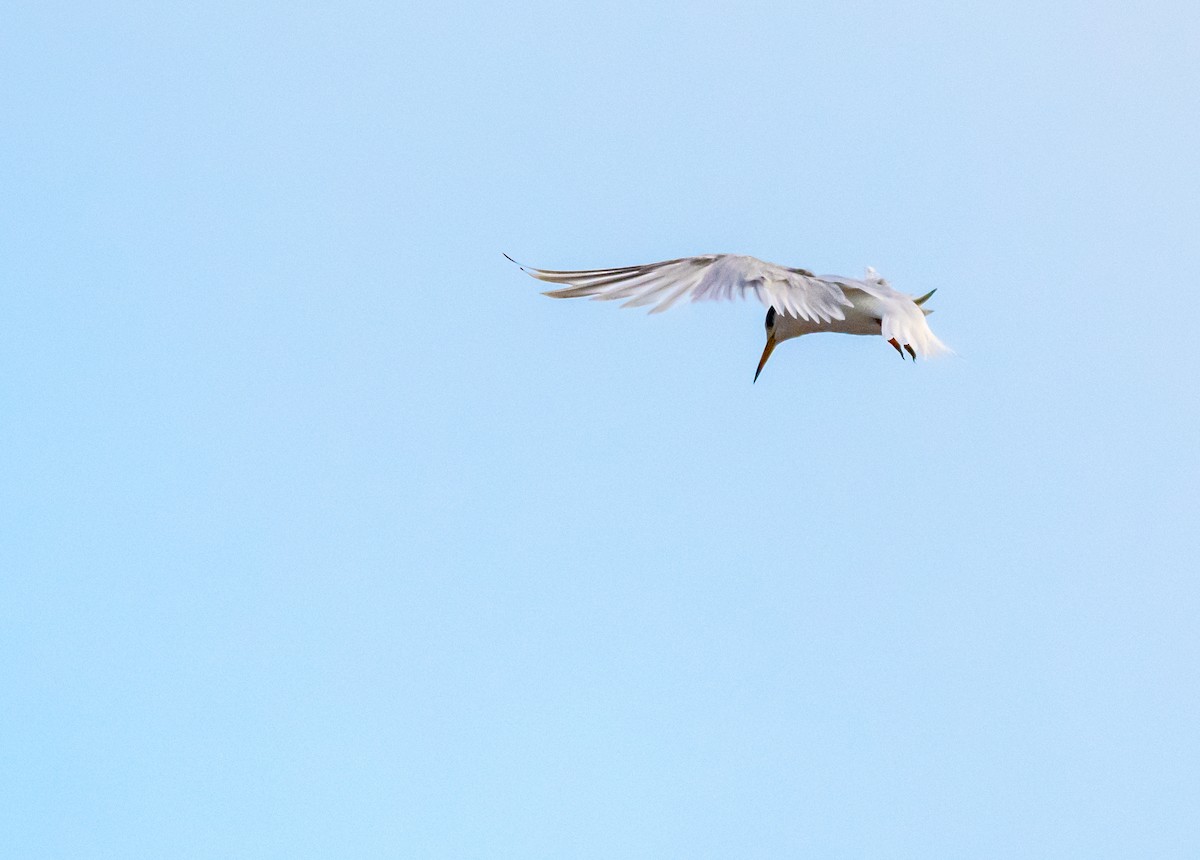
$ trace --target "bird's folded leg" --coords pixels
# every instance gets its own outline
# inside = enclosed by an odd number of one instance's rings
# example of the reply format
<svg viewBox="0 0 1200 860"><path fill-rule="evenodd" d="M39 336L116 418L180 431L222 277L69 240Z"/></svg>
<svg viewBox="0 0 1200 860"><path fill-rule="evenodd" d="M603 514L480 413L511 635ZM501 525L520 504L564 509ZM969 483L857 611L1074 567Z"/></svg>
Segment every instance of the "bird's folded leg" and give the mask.
<svg viewBox="0 0 1200 860"><path fill-rule="evenodd" d="M904 354L902 350L901 346L894 337L890 339L889 338L888 343L894 347L902 359L904 359Z"/></svg>
<svg viewBox="0 0 1200 860"><path fill-rule="evenodd" d="M915 363L916 358L916 354L914 350L910 344L904 344L904 348L909 354Z"/></svg>

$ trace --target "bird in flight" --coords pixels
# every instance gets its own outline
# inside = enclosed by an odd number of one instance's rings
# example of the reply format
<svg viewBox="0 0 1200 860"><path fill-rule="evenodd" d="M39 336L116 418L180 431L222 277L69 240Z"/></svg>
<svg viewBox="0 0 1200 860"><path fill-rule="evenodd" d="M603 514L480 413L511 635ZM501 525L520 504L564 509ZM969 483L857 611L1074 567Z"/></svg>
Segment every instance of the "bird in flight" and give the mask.
<svg viewBox="0 0 1200 860"><path fill-rule="evenodd" d="M601 300L625 300L622 306L654 306L649 313L663 312L681 299L700 300L729 299L753 294L768 308L765 322L766 344L754 376L755 382L776 346L784 340L819 332L882 336L904 359L906 353L914 360L951 351L930 330L925 318L931 311L923 307L934 291L916 298L894 289L870 267L862 279L831 275L818 276L807 270L782 266L744 255L714 254L618 268L570 271L545 270L524 265L504 255L532 277L561 287L544 293L555 298L589 297Z"/></svg>

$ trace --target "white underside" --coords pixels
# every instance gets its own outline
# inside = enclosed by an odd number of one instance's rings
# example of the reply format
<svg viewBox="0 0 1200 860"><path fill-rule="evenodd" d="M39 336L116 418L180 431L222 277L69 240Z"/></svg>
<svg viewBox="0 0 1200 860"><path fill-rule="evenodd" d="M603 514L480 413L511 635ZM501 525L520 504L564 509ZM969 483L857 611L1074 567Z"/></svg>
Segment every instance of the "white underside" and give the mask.
<svg viewBox="0 0 1200 860"><path fill-rule="evenodd" d="M925 315L909 296L881 285L872 284L872 292L846 287L843 292L852 305L844 308L844 319L816 322L780 314L776 321L776 338L780 341L808 334L823 332L858 335L877 335L904 345L911 345L918 355L927 357L950 351L933 334L925 319Z"/></svg>
<svg viewBox="0 0 1200 860"><path fill-rule="evenodd" d="M784 340L802 335L823 332L860 335L880 335L883 309L876 298L859 290L847 289L843 292L852 303L851 307L842 308L846 318L839 320L835 319L827 322L814 322L780 314L776 320L777 339Z"/></svg>

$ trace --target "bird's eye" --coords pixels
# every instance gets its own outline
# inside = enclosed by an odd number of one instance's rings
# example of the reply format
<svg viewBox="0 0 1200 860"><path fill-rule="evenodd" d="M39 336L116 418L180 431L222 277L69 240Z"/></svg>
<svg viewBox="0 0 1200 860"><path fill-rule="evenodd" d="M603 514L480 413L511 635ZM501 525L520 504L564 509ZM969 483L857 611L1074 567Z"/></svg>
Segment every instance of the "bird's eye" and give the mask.
<svg viewBox="0 0 1200 860"><path fill-rule="evenodd" d="M770 307L767 313L765 324L766 328L769 329L775 324L776 311L774 307Z"/></svg>

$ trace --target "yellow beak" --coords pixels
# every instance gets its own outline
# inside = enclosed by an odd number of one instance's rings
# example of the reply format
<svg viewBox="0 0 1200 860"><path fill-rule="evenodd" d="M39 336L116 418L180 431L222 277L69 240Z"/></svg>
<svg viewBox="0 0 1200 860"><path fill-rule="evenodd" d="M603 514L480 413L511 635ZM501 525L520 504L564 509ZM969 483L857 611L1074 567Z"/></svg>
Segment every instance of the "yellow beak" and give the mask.
<svg viewBox="0 0 1200 860"><path fill-rule="evenodd" d="M767 338L766 344L755 374L754 381L756 381L763 368L777 344L775 336L772 332Z"/></svg>

